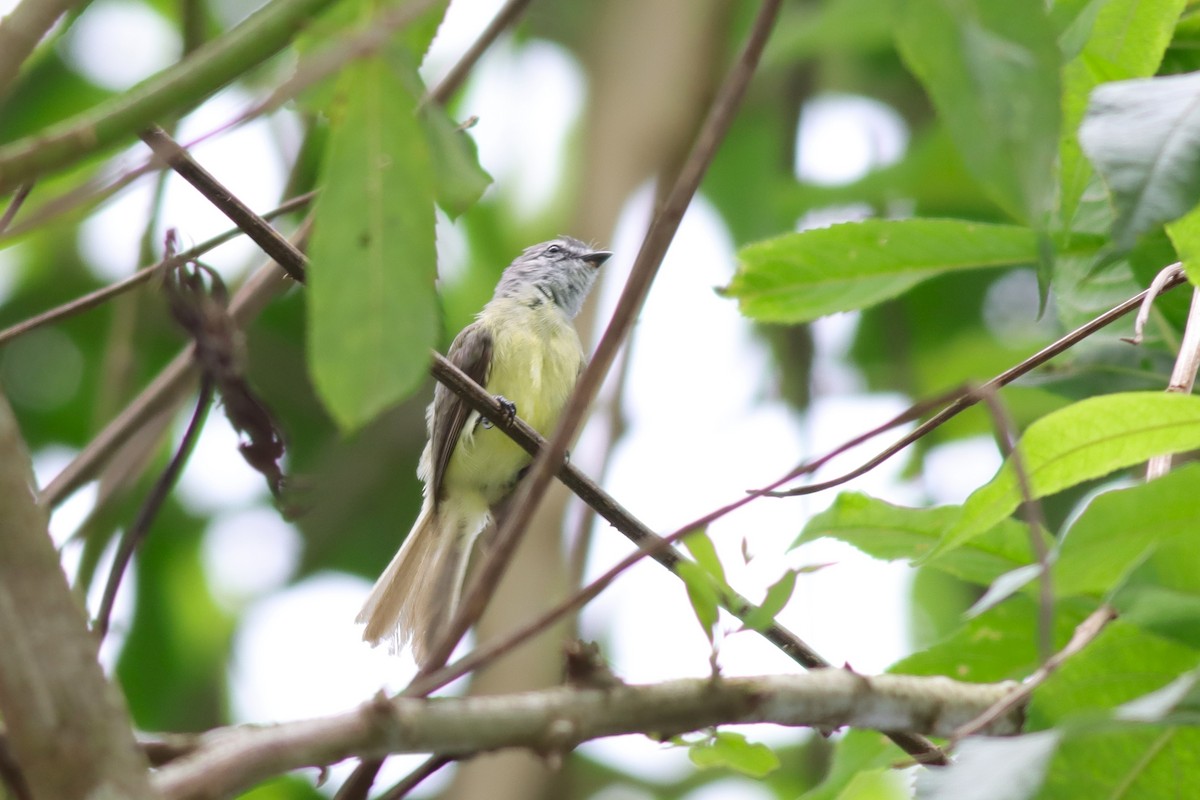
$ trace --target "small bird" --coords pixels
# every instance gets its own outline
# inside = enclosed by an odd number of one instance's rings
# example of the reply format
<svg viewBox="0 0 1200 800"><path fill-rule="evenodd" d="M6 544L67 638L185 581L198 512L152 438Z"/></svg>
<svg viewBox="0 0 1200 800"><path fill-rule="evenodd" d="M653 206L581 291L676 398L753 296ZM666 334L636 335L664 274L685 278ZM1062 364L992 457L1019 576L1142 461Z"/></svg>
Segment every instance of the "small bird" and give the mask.
<svg viewBox="0 0 1200 800"><path fill-rule="evenodd" d="M356 620L366 625L363 638L374 646L386 640L394 653L411 642L416 662L422 666L457 608L473 543L505 499L511 495L532 457L449 390L439 384L426 414L429 439L420 460L418 476L425 484L421 513L392 561L377 581ZM568 236L529 247L503 272L491 300L451 344L447 358L545 437L551 433L587 359L572 323L595 281L598 268L612 255Z"/></svg>

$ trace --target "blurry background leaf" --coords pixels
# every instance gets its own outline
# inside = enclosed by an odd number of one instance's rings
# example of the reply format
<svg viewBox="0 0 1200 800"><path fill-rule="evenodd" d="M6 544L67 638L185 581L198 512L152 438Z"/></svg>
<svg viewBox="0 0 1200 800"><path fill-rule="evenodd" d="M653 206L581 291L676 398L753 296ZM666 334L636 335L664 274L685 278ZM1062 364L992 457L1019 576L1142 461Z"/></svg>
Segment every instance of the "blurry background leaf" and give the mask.
<svg viewBox="0 0 1200 800"><path fill-rule="evenodd" d="M955 3L948 0L912 0L903 4L898 29L898 44L907 64L924 84L971 172L995 201L1017 220L1040 227L1050 202L1053 186L1053 169L1060 120L1058 77L1061 58L1044 4L1035 0L1019 0L1001 5L982 0Z"/></svg>
<svg viewBox="0 0 1200 800"><path fill-rule="evenodd" d="M1093 91L1079 135L1084 150L1109 187L1117 213L1112 232L1115 245L1120 250L1130 250L1139 237L1155 227L1182 217L1200 201L1200 99L1200 74L1124 81L1106 84Z"/></svg>

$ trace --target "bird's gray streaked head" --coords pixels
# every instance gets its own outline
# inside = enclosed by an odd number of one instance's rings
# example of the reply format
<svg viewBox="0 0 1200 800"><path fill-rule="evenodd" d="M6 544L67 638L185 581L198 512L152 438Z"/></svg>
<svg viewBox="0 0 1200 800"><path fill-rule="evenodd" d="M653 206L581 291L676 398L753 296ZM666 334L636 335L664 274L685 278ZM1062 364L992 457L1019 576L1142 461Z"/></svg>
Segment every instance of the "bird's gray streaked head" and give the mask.
<svg viewBox="0 0 1200 800"><path fill-rule="evenodd" d="M599 266L611 256L611 252L595 249L578 240L568 236L560 236L552 240L529 247L505 270L496 288L495 297L518 297L535 292L540 296L555 303L568 317L574 317L579 311L594 282Z"/></svg>

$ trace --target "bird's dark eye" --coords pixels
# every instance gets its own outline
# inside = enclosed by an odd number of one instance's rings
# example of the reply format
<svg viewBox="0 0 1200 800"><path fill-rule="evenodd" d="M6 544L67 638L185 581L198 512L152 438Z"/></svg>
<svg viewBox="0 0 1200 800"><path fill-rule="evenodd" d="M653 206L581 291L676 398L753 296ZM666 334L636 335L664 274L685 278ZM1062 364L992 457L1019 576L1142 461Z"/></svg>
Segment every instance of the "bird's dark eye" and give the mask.
<svg viewBox="0 0 1200 800"><path fill-rule="evenodd" d="M563 248L559 245L555 244L552 244L546 248L544 252L545 255L557 255L563 252Z"/></svg>

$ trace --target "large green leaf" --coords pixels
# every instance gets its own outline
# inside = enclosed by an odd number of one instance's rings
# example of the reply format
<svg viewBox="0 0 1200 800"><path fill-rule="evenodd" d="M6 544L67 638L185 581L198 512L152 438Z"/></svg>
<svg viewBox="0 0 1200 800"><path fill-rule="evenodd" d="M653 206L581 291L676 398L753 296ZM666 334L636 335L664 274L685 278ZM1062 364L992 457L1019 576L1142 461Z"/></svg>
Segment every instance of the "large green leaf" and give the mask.
<svg viewBox="0 0 1200 800"><path fill-rule="evenodd" d="M743 314L762 321L791 323L809 321L826 314L866 307L894 297L927 278L950 271L1031 263L1037 260L1037 238L1031 230L1016 226L994 225L955 220L912 219L904 220L869 220L794 233L749 245L739 252L740 269L723 293L737 298Z"/></svg>
<svg viewBox="0 0 1200 800"><path fill-rule="evenodd" d="M1072 219L1091 174L1090 166L1083 157L1077 136L1078 127L1083 119L1089 95L1096 86L1104 82L1150 76L1154 74L1170 41L1175 24L1184 5L1184 0L1162 0L1148 4L1143 0L1090 0L1062 40L1065 47L1071 33L1087 34L1080 52L1068 52L1069 61L1063 69L1063 127L1059 150L1060 212L1064 223L1073 229Z"/></svg>
<svg viewBox="0 0 1200 800"><path fill-rule="evenodd" d="M1200 397L1154 392L1131 392L1089 398L1052 413L1030 425L1017 447L1033 500L1163 454L1180 452L1200 447ZM1011 515L1023 498L1011 457L994 478L968 498L957 521L947 530L934 555L962 545Z"/></svg>
<svg viewBox="0 0 1200 800"><path fill-rule="evenodd" d="M944 675L966 682L989 682L1024 678L1038 666L1037 638L1038 610L1035 602L1025 595L1017 595L963 623L961 628L931 647L906 657L890 667L889 672L916 675ZM1093 605L1074 600L1056 603L1053 638L1057 647L1068 641L1075 627L1092 609Z"/></svg>
<svg viewBox="0 0 1200 800"><path fill-rule="evenodd" d="M422 126L415 113L417 100L380 58L356 63L345 71L338 85L339 113L334 115L324 167L324 178L310 250L309 303L309 365L317 391L340 428L356 429L415 389L425 377L429 349L437 342L439 327L434 281L436 275L433 178Z"/></svg>
<svg viewBox="0 0 1200 800"><path fill-rule="evenodd" d="M842 493L835 501L832 507L810 519L793 546L822 537L839 539L876 558L887 560L904 559L915 560L924 556L935 546L946 527L954 521L960 512L959 507L947 506L928 509L916 509L897 506L857 493ZM1032 562L1028 527L1011 519L973 540L966 546L949 552L929 565L965 580L986 585L1002 574Z"/></svg>
<svg viewBox="0 0 1200 800"><path fill-rule="evenodd" d="M1060 52L1043 0L907 0L903 5L897 32L899 49L905 61L925 87L972 174L1005 211L1020 221L1040 226L1051 201L1060 116L1059 101Z"/></svg>
<svg viewBox="0 0 1200 800"><path fill-rule="evenodd" d="M1054 569L1055 590L1062 594L1107 594L1153 548L1163 542L1179 537L1192 538L1200 515L1200 465L1189 465L1156 480L1130 488L1108 492L1095 497L1070 527L1062 541Z"/></svg>
<svg viewBox="0 0 1200 800"><path fill-rule="evenodd" d="M1166 538L1145 555L1125 577L1121 587L1111 601L1126 621L1148 631L1200 650L1200 550L1195 543L1196 496L1194 492L1189 499L1192 509L1190 529L1172 538ZM1177 498L1167 501L1178 507ZM1176 531L1184 526L1177 523Z"/></svg>
<svg viewBox="0 0 1200 800"><path fill-rule="evenodd" d="M1102 85L1093 92L1079 135L1082 147L1109 187L1117 212L1112 231L1114 242L1121 250L1131 249L1139 236L1160 225L1183 216L1200 201L1200 74L1123 81Z"/></svg>
<svg viewBox="0 0 1200 800"><path fill-rule="evenodd" d="M1169 684L1181 674L1196 667L1200 660L1200 651L1146 632L1122 619L1110 623L1094 641L1062 664L1034 693L1028 712L1028 726L1034 730L1061 723L1070 716L1102 709L1109 709Z"/></svg>

